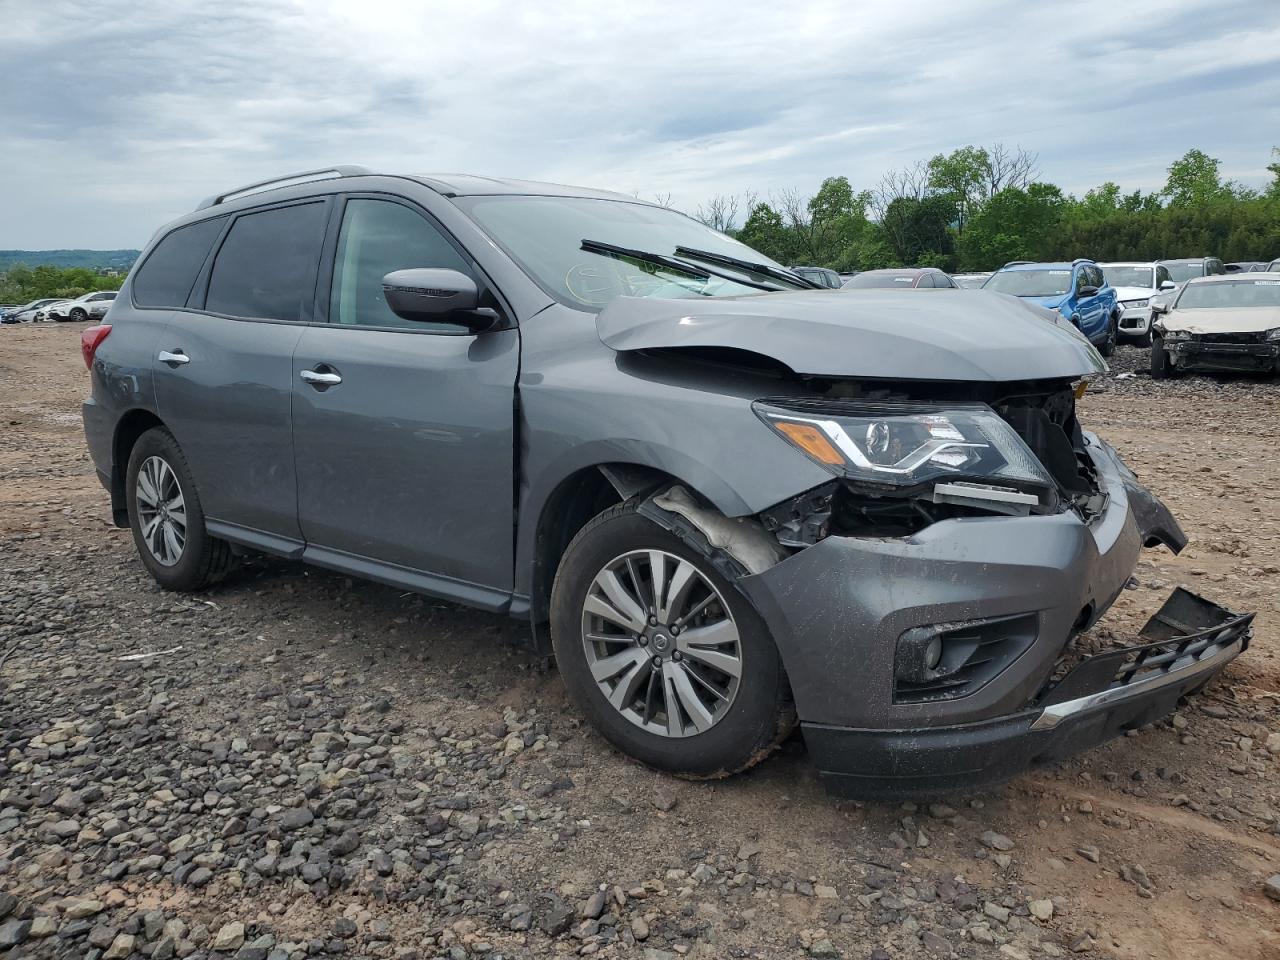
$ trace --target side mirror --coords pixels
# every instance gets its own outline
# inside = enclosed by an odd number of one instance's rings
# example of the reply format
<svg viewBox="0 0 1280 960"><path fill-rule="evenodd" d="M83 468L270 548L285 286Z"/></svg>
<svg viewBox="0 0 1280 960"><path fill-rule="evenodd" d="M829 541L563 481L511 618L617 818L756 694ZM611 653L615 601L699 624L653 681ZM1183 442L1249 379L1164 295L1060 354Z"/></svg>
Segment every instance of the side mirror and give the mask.
<svg viewBox="0 0 1280 960"><path fill-rule="evenodd" d="M1099 291L1098 286L1089 285L1085 285L1077 289L1077 296L1082 297L1087 297L1097 295Z"/></svg>
<svg viewBox="0 0 1280 960"><path fill-rule="evenodd" d="M475 330L487 329L493 325L497 315L492 311L479 308L479 289L473 279L457 270L436 268L412 268L387 273L382 280L383 291L388 306L398 317L413 321L439 321L457 323Z"/></svg>
<svg viewBox="0 0 1280 960"><path fill-rule="evenodd" d="M1163 291L1176 289L1177 284L1170 280L1165 280L1160 283L1159 289Z"/></svg>
<svg viewBox="0 0 1280 960"><path fill-rule="evenodd" d="M1169 302L1160 298L1152 298L1149 305L1153 316L1159 314L1165 314L1169 312Z"/></svg>

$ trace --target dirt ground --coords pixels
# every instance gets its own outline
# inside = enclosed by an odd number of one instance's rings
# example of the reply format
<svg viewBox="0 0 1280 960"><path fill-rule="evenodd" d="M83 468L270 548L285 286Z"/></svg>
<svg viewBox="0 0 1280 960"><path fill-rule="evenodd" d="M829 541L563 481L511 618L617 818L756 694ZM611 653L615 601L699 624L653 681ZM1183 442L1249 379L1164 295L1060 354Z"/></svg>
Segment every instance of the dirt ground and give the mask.
<svg viewBox="0 0 1280 960"><path fill-rule="evenodd" d="M1231 377L1152 382L1140 372L1146 352L1127 346L1081 404L1083 425L1107 438L1179 518L1193 542L1181 556L1147 549L1131 584L1095 631L1131 637L1177 583L1233 608L1257 611L1255 642L1215 686L1167 720L1066 763L984 792L915 805L837 802L824 793L797 737L751 773L716 783L689 783L661 777L619 756L567 706L559 679L516 645L519 623L284 562L255 559L220 587L194 598L160 593L138 565L128 532L115 529L84 445L77 411L88 384L74 325L0 327L0 952L18 956L431 957L587 955L638 957L1094 957L1271 960L1280 957L1280 906L1263 889L1280 861L1280 381ZM122 655L183 649L139 661Z"/></svg>

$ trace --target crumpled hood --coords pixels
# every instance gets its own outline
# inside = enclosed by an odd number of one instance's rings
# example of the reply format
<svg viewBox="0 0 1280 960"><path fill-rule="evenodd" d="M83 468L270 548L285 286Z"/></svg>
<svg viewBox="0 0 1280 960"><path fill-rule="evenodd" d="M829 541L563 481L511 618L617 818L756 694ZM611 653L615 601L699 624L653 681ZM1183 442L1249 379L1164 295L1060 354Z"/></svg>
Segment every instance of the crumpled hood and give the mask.
<svg viewBox="0 0 1280 960"><path fill-rule="evenodd" d="M737 348L773 358L798 373L819 376L909 380L1006 381L1076 377L1106 370L1105 363L1088 341L1061 317L1004 294L987 291L917 291L835 290L790 292L732 298L680 299L616 298L596 316L599 339L616 351L682 348Z"/></svg>
<svg viewBox="0 0 1280 960"><path fill-rule="evenodd" d="M1157 291L1144 287L1137 287L1124 286L1115 288L1118 300L1122 302L1127 301L1149 299L1153 296L1157 295Z"/></svg>
<svg viewBox="0 0 1280 960"><path fill-rule="evenodd" d="M1233 307L1229 308L1204 308L1175 310L1160 320L1160 325L1167 331L1183 331L1193 334L1216 333L1257 333L1280 327L1280 308L1258 307Z"/></svg>

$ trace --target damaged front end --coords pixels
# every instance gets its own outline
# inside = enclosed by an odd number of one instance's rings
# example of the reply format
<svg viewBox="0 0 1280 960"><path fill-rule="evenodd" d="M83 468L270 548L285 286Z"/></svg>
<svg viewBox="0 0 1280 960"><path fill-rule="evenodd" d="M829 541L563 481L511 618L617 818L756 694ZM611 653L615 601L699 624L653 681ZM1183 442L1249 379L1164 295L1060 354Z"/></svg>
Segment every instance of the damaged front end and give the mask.
<svg viewBox="0 0 1280 960"><path fill-rule="evenodd" d="M1172 710L1180 696L1198 689L1247 646L1252 615L1237 615L1179 590L1144 630L1137 645L1088 658L1067 669L1071 640L1096 622L1125 587L1143 545L1181 550L1187 539L1168 509L1140 483L1111 447L1080 428L1075 416L1076 384L1060 382L954 387L954 394L923 398L911 384L864 390L850 383L832 383L808 395L770 398L755 403L756 415L786 443L828 468L833 479L750 517L726 518L677 487L647 498L640 510L721 564L766 621L783 658L810 753L832 791L860 796L888 796L973 787L1061 757L1148 722Z"/></svg>

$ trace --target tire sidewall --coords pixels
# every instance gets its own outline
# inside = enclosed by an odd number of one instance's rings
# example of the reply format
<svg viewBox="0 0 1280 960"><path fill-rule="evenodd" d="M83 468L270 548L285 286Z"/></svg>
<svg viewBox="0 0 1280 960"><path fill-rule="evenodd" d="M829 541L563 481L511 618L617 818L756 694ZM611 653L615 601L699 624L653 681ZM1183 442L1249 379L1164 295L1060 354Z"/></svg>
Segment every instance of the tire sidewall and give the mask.
<svg viewBox="0 0 1280 960"><path fill-rule="evenodd" d="M1153 336L1151 342L1151 351L1150 372L1153 379L1165 379L1168 375L1168 360L1164 345L1163 337Z"/></svg>
<svg viewBox="0 0 1280 960"><path fill-rule="evenodd" d="M696 551L648 519L630 510L607 512L583 530L566 551L554 581L551 610L552 640L558 666L573 702L615 747L646 764L665 771L699 777L726 775L748 766L757 754L777 737L780 685L785 683L778 654L764 623L742 594ZM643 549L660 549L689 561L717 588L738 626L742 673L737 694L727 713L708 731L681 738L667 738L641 729L617 711L598 688L587 665L581 634L582 608L588 589L598 572L623 553Z"/></svg>
<svg viewBox="0 0 1280 960"><path fill-rule="evenodd" d="M202 583L208 552L214 544L206 531L204 517L194 482L187 464L176 441L166 429L155 427L141 435L132 448L127 467L125 487L129 524L135 545L141 560L151 575L163 588L171 590L193 590ZM137 511L136 487L138 474L143 462L153 456L163 459L174 473L184 498L187 516L186 540L181 558L173 566L164 566L153 557L143 538Z"/></svg>

